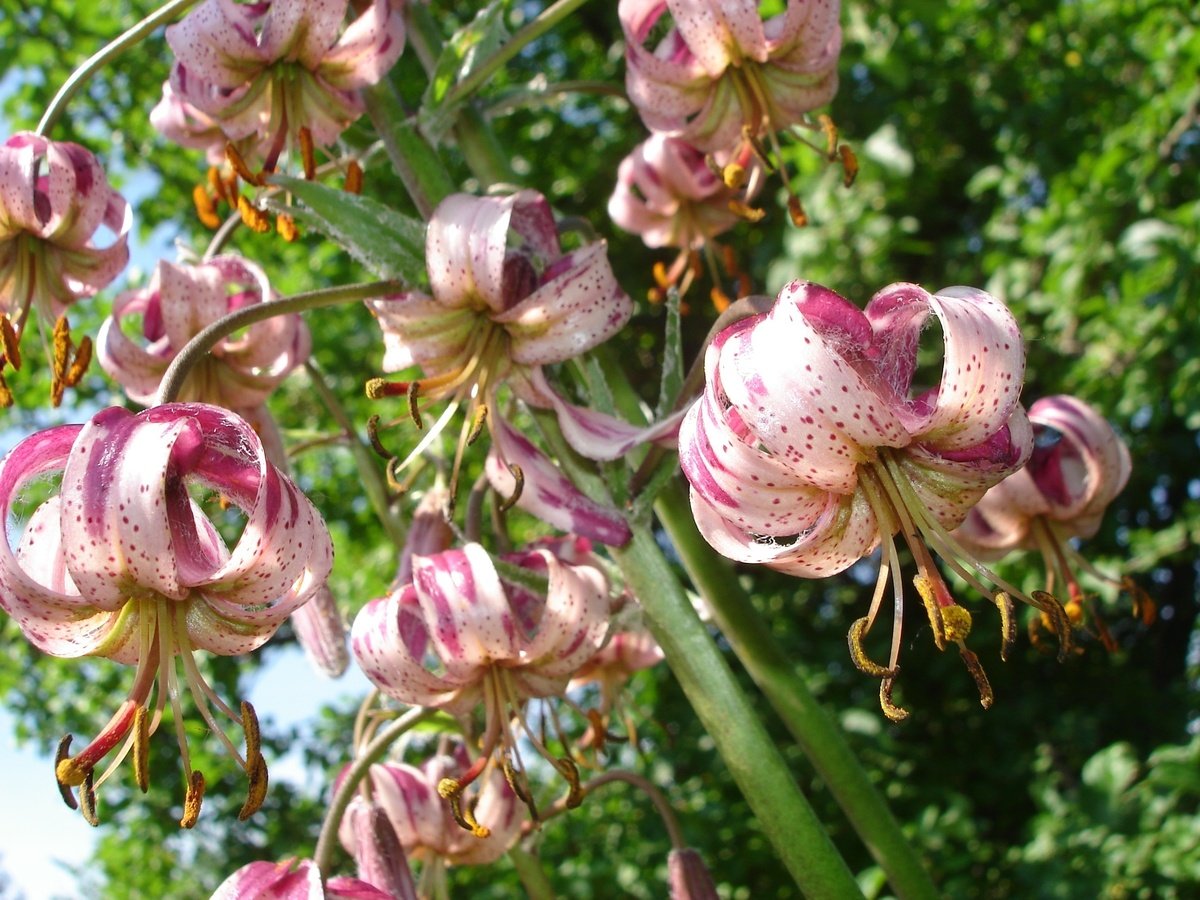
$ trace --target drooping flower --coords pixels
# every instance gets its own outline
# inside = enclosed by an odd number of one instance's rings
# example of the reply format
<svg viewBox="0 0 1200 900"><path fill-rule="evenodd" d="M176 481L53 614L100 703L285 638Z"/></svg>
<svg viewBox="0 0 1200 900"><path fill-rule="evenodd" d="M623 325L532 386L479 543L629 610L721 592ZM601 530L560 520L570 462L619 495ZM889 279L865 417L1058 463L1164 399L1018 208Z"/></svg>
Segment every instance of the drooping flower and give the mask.
<svg viewBox="0 0 1200 900"><path fill-rule="evenodd" d="M998 559L1017 549L1038 550L1045 561L1048 592L1067 591L1066 611L1074 623L1089 617L1095 623L1101 640L1111 649L1116 645L1103 622L1094 611L1086 616L1088 603L1073 570L1083 570L1106 582L1114 581L1097 570L1071 546L1071 539L1093 537L1099 529L1106 508L1125 486L1131 473L1131 460L1127 447L1110 425L1094 408L1073 396L1059 395L1039 399L1028 410L1035 440L1032 454L1024 467L988 491L955 532L956 540L983 559ZM1153 604L1133 588L1136 603L1146 605L1142 614L1153 617Z"/></svg>
<svg viewBox="0 0 1200 900"><path fill-rule="evenodd" d="M414 582L365 605L352 626L351 648L364 673L384 694L403 703L443 709L463 718L482 705L486 717L479 758L441 794L452 802L457 822L476 831L467 806L457 803L464 789L488 769L498 765L515 785L527 780L510 721L521 721L527 740L570 782L573 794L578 790L578 774L569 757L555 757L526 724L525 706L532 699L562 696L572 676L600 648L607 632L610 606L607 580L600 570L589 564L572 565L544 548L508 555L500 572L482 546L468 543L464 548L413 559ZM529 586L545 576L544 590ZM530 802L527 788L521 799Z"/></svg>
<svg viewBox="0 0 1200 900"><path fill-rule="evenodd" d="M805 121L806 114L829 101L837 91L837 62L841 45L840 0L787 0L786 10L763 21L757 0L621 0L618 10L626 41L627 93L649 129L682 139L705 153L735 152L745 144L756 144Z"/></svg>
<svg viewBox="0 0 1200 900"><path fill-rule="evenodd" d="M746 148L737 161L746 181L737 189L731 187L715 172L703 153L682 140L659 133L640 144L619 164L617 183L606 209L617 226L640 236L649 248L678 247L681 252L669 268L656 266L657 292L651 296L656 301L664 289L678 284L683 295L697 273L699 252L704 252L715 291L714 300L723 295L714 238L741 221L763 215L747 205L762 185L763 168ZM734 266L727 265L731 278L746 280ZM741 293L750 292L743 283ZM729 253L727 263L734 259Z"/></svg>
<svg viewBox="0 0 1200 900"><path fill-rule="evenodd" d="M153 405L166 370L191 339L209 326L236 310L276 299L265 274L258 266L238 256L220 256L195 265L159 262L147 286L121 293L115 300L111 316L103 323L97 338L99 363L125 390L131 399L144 405ZM309 355L312 340L301 315L273 316L221 341L195 365L179 393L179 400L223 406L246 420L258 434L269 462L287 474L288 462L279 428L265 404L268 397ZM341 675L348 663L344 627L334 599L325 587L292 615L300 645L321 671L332 676ZM140 317L139 340L135 341L124 331L124 325Z"/></svg>
<svg viewBox="0 0 1200 900"><path fill-rule="evenodd" d="M404 46L404 21L400 6L387 0L371 0L357 17L345 24L348 0L268 0L247 5L228 0L206 0L165 33L176 60L170 74L170 88L151 119L170 137L192 147L199 139L196 123L215 122L243 159L260 161L266 170L273 170L284 148L300 148L302 128L318 146L328 146L365 111L359 90L378 82L397 60Z"/></svg>
<svg viewBox="0 0 1200 900"><path fill-rule="evenodd" d="M524 191L505 197L477 198L462 194L450 195L436 209L428 227L425 251L432 295L412 291L367 302L385 333L384 371L394 372L418 365L426 376L418 380L392 382L376 379L366 385L370 397L407 396L415 420L420 402L450 401L434 429L418 448L420 452L461 406L467 414L455 464L455 475L473 422L475 434L486 419L503 472L518 466L527 485L517 502L559 527L618 544L628 540L628 526L620 515L585 498L535 447L501 417L497 394L504 384L528 404L556 409L568 440L585 456L612 459L662 431L639 429L611 417L568 404L552 390L540 367L570 360L610 338L630 317L633 305L614 277L603 240L563 254L549 205L539 193ZM583 424L574 428L568 418Z"/></svg>
<svg viewBox="0 0 1200 900"><path fill-rule="evenodd" d="M71 350L65 317L66 309L79 299L93 296L116 278L128 261L127 237L132 223L128 203L108 184L104 171L94 156L79 144L51 141L32 133L22 131L0 145L0 335L0 366L20 367L19 341L25 330L31 309L36 310L46 328L54 327L54 401L57 406L64 387L75 383L82 375L90 355L90 339L85 338L73 360ZM11 398L0 374L0 405L10 405ZM102 247L97 236L106 228L113 236L112 242Z"/></svg>
<svg viewBox="0 0 1200 900"><path fill-rule="evenodd" d="M26 438L0 464L0 512L5 536L0 543L0 603L36 648L57 658L99 656L136 667L128 697L95 739L74 756L68 756L70 737L64 739L55 771L66 801L76 804L70 789L77 786L85 816L95 822L94 790L132 750L136 778L143 791L148 784L146 748L170 701L188 788L182 824L189 828L196 820L204 788L203 775L191 769L180 693L189 690L204 721L247 773L251 787L242 815L253 814L266 792L266 767L259 748L257 722L248 703L235 713L205 682L194 658L195 649L235 656L257 648L324 583L332 565L332 547L322 519L302 493L267 460L253 428L226 410L199 404L166 404L135 415L116 407L99 412L85 425L59 426ZM241 534L231 549L189 491L212 490L246 518ZM60 490L33 510L20 536L11 535L13 506L33 481L61 471ZM215 713L224 714L244 728L246 751L243 756L219 726ZM120 746L114 760L98 779L94 767Z"/></svg>
<svg viewBox="0 0 1200 900"><path fill-rule="evenodd" d="M329 879L323 887L319 870L312 860L291 858L278 863L266 861L252 862L240 868L226 879L213 894L211 900L404 900L360 879L340 876Z"/></svg>
<svg viewBox="0 0 1200 900"><path fill-rule="evenodd" d="M691 484L692 508L701 532L719 552L738 561L760 563L802 577L823 577L840 572L882 544L880 572L869 613L850 628L851 653L858 668L881 679L881 704L890 718L907 716L891 699L900 653L903 594L895 536L901 535L915 557L918 573L914 579L939 649L954 641L978 684L985 707L993 697L977 658L965 645L972 616L951 597L930 550L1001 609L1005 649L1013 637L1012 596L1051 614L1064 651L1071 637L1061 605L1046 593L1026 597L982 566L948 535L985 491L1022 465L1032 449L1032 431L1018 400L1024 373L1024 348L1015 320L1004 305L983 291L958 286L932 294L913 284L896 284L877 292L863 312L827 287L796 281L784 288L771 311L741 321L722 331L706 352L706 391L687 414L680 434L681 464ZM915 391L919 336L932 316L940 325L945 346L939 382L928 390ZM895 612L891 653L886 666L871 662L862 644L883 602L889 577L893 578Z"/></svg>
<svg viewBox="0 0 1200 900"><path fill-rule="evenodd" d="M371 802L385 814L386 825L410 859L422 863L417 892L422 897L442 896L435 888L444 881L446 866L491 864L505 854L520 836L524 819L523 808L499 769L493 768L482 777L477 801L473 807L474 833L463 829L439 793L439 786L471 766L465 747L459 743L453 755L438 754L419 766L400 763L383 763L372 766L368 774ZM364 849L362 835L355 830L353 821L349 817L340 824L339 836L344 847L355 859L359 859ZM349 813L368 804L361 795L352 801Z"/></svg>
<svg viewBox="0 0 1200 900"><path fill-rule="evenodd" d="M219 256L196 265L159 262L147 286L122 293L115 299L112 314L103 325L97 339L99 362L135 402L152 405L167 368L187 343L205 328L238 309L276 299L265 274L258 266L238 256ZM198 362L180 391L181 400L208 403L241 412L260 407L285 378L307 359L311 346L310 334L300 315L271 317L219 342L205 358ZM124 324L140 316L139 340L135 341L123 331Z"/></svg>

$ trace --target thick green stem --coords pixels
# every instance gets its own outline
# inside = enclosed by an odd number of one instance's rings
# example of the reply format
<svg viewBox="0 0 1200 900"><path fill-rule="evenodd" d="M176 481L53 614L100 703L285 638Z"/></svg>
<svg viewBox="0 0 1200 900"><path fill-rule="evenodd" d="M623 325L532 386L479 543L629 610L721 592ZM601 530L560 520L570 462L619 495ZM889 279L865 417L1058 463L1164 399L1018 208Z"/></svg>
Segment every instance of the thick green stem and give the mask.
<svg viewBox="0 0 1200 900"><path fill-rule="evenodd" d="M355 759L334 796L323 823L314 855L314 861L324 880L328 875L334 849L338 828L359 784L366 775L372 765L382 758L392 744L403 734L422 721L436 714L436 710L413 707L381 731Z"/></svg>
<svg viewBox="0 0 1200 900"><path fill-rule="evenodd" d="M612 551L632 592L639 598L649 627L667 661L782 862L806 896L814 898L842 898L860 896L858 885L796 783L786 764L687 597L648 528L637 528L629 545Z"/></svg>
<svg viewBox="0 0 1200 900"><path fill-rule="evenodd" d="M317 308L354 302L404 290L409 286L403 281L381 281L377 282L318 290L244 307L209 325L191 339L174 359L164 375L159 391L159 403L172 402L178 395L192 368L220 341L240 329L276 316L298 313Z"/></svg>
<svg viewBox="0 0 1200 900"><path fill-rule="evenodd" d="M524 850L518 845L508 850L508 855L517 872L527 896L531 900L554 900L556 895L552 885L546 875L538 858L532 854Z"/></svg>
<svg viewBox="0 0 1200 900"><path fill-rule="evenodd" d="M60 88L45 111L36 129L39 135L46 135L54 125L76 93L96 71L139 42L161 24L168 22L194 4L197 0L172 0L136 24L91 56L72 73Z"/></svg>
<svg viewBox="0 0 1200 900"><path fill-rule="evenodd" d="M901 898L936 898L939 894L888 807L834 723L818 703L792 661L787 658L737 580L731 567L707 546L697 529L681 484L676 482L661 493L655 508L693 582L703 596L722 634L806 755Z"/></svg>
<svg viewBox="0 0 1200 900"><path fill-rule="evenodd" d="M317 367L310 361L305 364L305 368L315 389L323 404L346 436L368 499L381 523L397 550L403 548L406 538L406 530L391 507L387 485L380 473L379 458L361 438L349 416Z"/></svg>
<svg viewBox="0 0 1200 900"><path fill-rule="evenodd" d="M457 188L440 158L404 115L400 99L393 85L386 80L363 91L367 112L382 141L388 156L422 218L428 220L439 202Z"/></svg>

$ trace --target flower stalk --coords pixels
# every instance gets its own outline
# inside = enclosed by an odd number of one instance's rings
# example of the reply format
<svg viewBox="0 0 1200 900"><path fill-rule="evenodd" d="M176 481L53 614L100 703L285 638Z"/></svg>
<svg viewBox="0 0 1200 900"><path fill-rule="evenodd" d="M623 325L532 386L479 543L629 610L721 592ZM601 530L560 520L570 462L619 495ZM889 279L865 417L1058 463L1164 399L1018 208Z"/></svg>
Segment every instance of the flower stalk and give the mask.
<svg viewBox="0 0 1200 900"><path fill-rule="evenodd" d="M397 281L381 281L370 283L316 290L242 308L211 324L192 338L175 359L164 375L159 393L159 403L173 402L178 395L191 370L220 341L240 329L276 316L302 312L313 309L356 302L384 293L404 289L404 283Z"/></svg>

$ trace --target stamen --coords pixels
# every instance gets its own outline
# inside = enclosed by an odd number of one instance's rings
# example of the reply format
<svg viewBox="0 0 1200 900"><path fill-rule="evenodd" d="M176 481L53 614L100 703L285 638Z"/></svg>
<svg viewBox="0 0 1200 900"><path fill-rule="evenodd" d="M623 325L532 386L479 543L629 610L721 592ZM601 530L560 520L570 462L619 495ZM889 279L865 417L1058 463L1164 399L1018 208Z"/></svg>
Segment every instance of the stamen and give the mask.
<svg viewBox="0 0 1200 900"><path fill-rule="evenodd" d="M868 617L862 617L853 623L848 632L848 642L850 655L853 663L863 673L870 676L884 678L894 677L898 671L897 667L889 668L881 666L870 659L867 655L863 646L863 642L869 625Z"/></svg>
<svg viewBox="0 0 1200 900"><path fill-rule="evenodd" d="M361 193L363 187L364 175L363 170L359 164L352 159L347 166L344 188L347 193L357 195Z"/></svg>
<svg viewBox="0 0 1200 900"><path fill-rule="evenodd" d="M252 760L261 758L261 732L256 713L252 705L247 701L243 700L240 705L241 721L245 739L245 748L246 770L250 772Z"/></svg>
<svg viewBox="0 0 1200 900"><path fill-rule="evenodd" d="M260 809L265 799L268 788L268 770L263 756L259 753L251 758L248 756L245 770L248 777L247 797L238 814L238 819L243 822L250 817Z"/></svg>
<svg viewBox="0 0 1200 900"><path fill-rule="evenodd" d="M417 402L420 381L414 381L409 384L407 391L407 400L410 417L418 430L423 430L423 422Z"/></svg>
<svg viewBox="0 0 1200 900"><path fill-rule="evenodd" d="M501 768L507 782L519 800L527 806L534 821L538 819L536 807L531 794L527 789L527 778L523 770L519 771L513 765L507 755L501 760Z"/></svg>
<svg viewBox="0 0 1200 900"><path fill-rule="evenodd" d="M227 183L221 176L219 169L215 166L210 166L207 172L207 179L210 191L215 198L222 200L233 205L230 199L230 195L227 190Z"/></svg>
<svg viewBox="0 0 1200 900"><path fill-rule="evenodd" d="M66 379L72 349L70 335L69 324L65 315L60 315L53 326L52 341L52 383L51 394L53 407L58 407L61 403L66 386Z"/></svg>
<svg viewBox="0 0 1200 900"><path fill-rule="evenodd" d="M1008 654L1015 643L1017 633L1013 601L1006 592L1000 591L992 598L1000 613L1002 638L1001 661L1007 661Z"/></svg>
<svg viewBox="0 0 1200 900"><path fill-rule="evenodd" d="M59 774L60 766L65 762L69 762L69 751L73 735L67 734L61 738L56 752L55 763L56 782L63 800L70 809L74 810L78 809L78 804L70 788L72 782L65 779Z"/></svg>
<svg viewBox="0 0 1200 900"><path fill-rule="evenodd" d="M79 797L79 806L82 817L89 825L96 827L100 824L96 808L96 797L94 789L92 771L89 769L80 788Z"/></svg>
<svg viewBox="0 0 1200 900"><path fill-rule="evenodd" d="M148 792L149 780L148 761L149 751L150 721L148 711L145 706L139 706L135 714L133 730L133 751L132 762L134 770L135 780L141 793Z"/></svg>
<svg viewBox="0 0 1200 900"><path fill-rule="evenodd" d="M201 808L206 785L204 775L198 771L193 771L190 776L185 795L183 815L179 823L182 828L191 829L197 823Z"/></svg>
<svg viewBox="0 0 1200 900"><path fill-rule="evenodd" d="M299 233L293 217L286 214L281 213L277 215L275 226L277 232L286 243L290 243L294 242L298 239Z"/></svg>
<svg viewBox="0 0 1200 900"><path fill-rule="evenodd" d="M316 176L316 166L313 140L311 130L306 126L301 126L298 130L298 140L305 180L312 181Z"/></svg>
<svg viewBox="0 0 1200 900"><path fill-rule="evenodd" d="M90 336L85 335L80 340L79 344L74 353L74 358L66 374L65 379L66 386L73 387L77 385L82 378L90 364L93 354L93 344Z"/></svg>
<svg viewBox="0 0 1200 900"><path fill-rule="evenodd" d="M728 209L735 215L744 220L752 223L756 223L762 220L766 214L764 209L752 207L744 201L737 199L733 199L728 202ZM793 214L793 222L796 218Z"/></svg>
<svg viewBox="0 0 1200 900"><path fill-rule="evenodd" d="M471 446L476 442L480 435L486 422L488 413L488 408L486 403L480 403L477 408L474 416L470 431L466 439L466 445Z"/></svg>
<svg viewBox="0 0 1200 900"><path fill-rule="evenodd" d="M193 190L192 198L198 219L207 229L214 230L220 227L221 221L212 198L203 184L196 184Z"/></svg>
<svg viewBox="0 0 1200 900"><path fill-rule="evenodd" d="M735 162L730 162L720 173L722 180L727 188L737 191L741 189L745 186L748 179L748 174L745 167Z"/></svg>
<svg viewBox="0 0 1200 900"><path fill-rule="evenodd" d="M934 641L939 651L944 650L947 636L946 629L939 605L935 596L933 584L927 575L922 572L914 576L913 583L924 604L933 632Z"/></svg>
<svg viewBox="0 0 1200 900"><path fill-rule="evenodd" d="M14 370L20 370L22 361L19 345L19 337L13 324L7 315L0 314L0 348L6 361L11 365Z"/></svg>
<svg viewBox="0 0 1200 900"><path fill-rule="evenodd" d="M0 408L8 408L12 406L14 402L14 398L10 389L2 373L0 373Z"/></svg>
<svg viewBox="0 0 1200 900"><path fill-rule="evenodd" d="M880 700L881 708L886 717L893 722L901 722L909 717L909 712L894 703L892 697L898 671L883 678L880 685Z"/></svg>
<svg viewBox="0 0 1200 900"><path fill-rule="evenodd" d="M523 491L524 485L524 477L523 470L518 464L506 464L508 469L514 480L514 487L511 495L500 503L497 508L498 512L505 513L511 509L518 501Z"/></svg>
<svg viewBox="0 0 1200 900"><path fill-rule="evenodd" d="M385 460L391 460L394 456L381 442L378 435L379 425L381 418L379 415L373 415L368 419L367 426L367 435L368 441L373 450Z"/></svg>
<svg viewBox="0 0 1200 900"><path fill-rule="evenodd" d="M843 144L838 149L843 169L843 185L848 188L854 184L859 170L859 166L856 155L849 146Z"/></svg>
<svg viewBox="0 0 1200 900"><path fill-rule="evenodd" d="M969 672L975 680L980 697L981 706L986 710L990 708L994 699L994 695L986 674L976 655L964 646L960 645L960 654Z"/></svg>
<svg viewBox="0 0 1200 900"><path fill-rule="evenodd" d="M446 777L440 780L437 786L438 795L447 801L451 811L452 816L460 827L472 833L475 837L486 838L490 836L490 829L482 825L476 820L472 808L463 806L462 799L463 786L455 779Z"/></svg>
<svg viewBox="0 0 1200 900"><path fill-rule="evenodd" d="M1069 654L1072 648L1072 630L1069 617L1062 605L1054 596L1044 591L1033 591L1031 595L1035 604L1050 617L1051 624L1059 639L1059 650L1057 658L1059 662L1063 662Z"/></svg>
<svg viewBox="0 0 1200 900"><path fill-rule="evenodd" d="M818 117L818 123L826 139L826 155L831 160L835 158L838 147L839 135L839 131L836 125L830 116L826 114L820 114Z"/></svg>
<svg viewBox="0 0 1200 900"><path fill-rule="evenodd" d="M794 226L799 228L807 226L809 220L797 195L791 194L788 199L788 209L791 220Z"/></svg>
<svg viewBox="0 0 1200 900"><path fill-rule="evenodd" d="M713 286L710 291L710 299L714 307L718 313L723 313L730 306L732 301L726 293L718 286Z"/></svg>
<svg viewBox="0 0 1200 900"><path fill-rule="evenodd" d="M237 206L238 211L244 224L256 233L263 234L270 232L271 228L270 220L267 213L251 204L244 196L239 196Z"/></svg>
<svg viewBox="0 0 1200 900"><path fill-rule="evenodd" d="M227 142L225 149L226 158L233 169L244 181L251 185L262 186L265 182L263 176L254 174L247 165L239 152L232 142Z"/></svg>
<svg viewBox="0 0 1200 900"><path fill-rule="evenodd" d="M565 800L566 809L576 809L583 803L584 793L581 786L579 771L575 762L568 757L559 757L554 763L556 768L568 782L569 788L568 794Z"/></svg>

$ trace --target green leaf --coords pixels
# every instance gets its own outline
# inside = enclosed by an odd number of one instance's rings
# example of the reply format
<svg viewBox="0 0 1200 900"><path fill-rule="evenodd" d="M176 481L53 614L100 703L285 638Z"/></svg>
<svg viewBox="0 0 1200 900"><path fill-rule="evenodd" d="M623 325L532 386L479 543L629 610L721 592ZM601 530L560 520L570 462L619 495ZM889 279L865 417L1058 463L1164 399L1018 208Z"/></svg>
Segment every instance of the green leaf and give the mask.
<svg viewBox="0 0 1200 900"><path fill-rule="evenodd" d="M509 36L502 16L504 5L500 0L492 0L477 13L473 20L454 34L445 44L437 62L424 95L418 117L421 130L430 141L437 145L453 125L462 101L447 103L446 99L455 86L472 72L482 61L487 59L503 45Z"/></svg>
<svg viewBox="0 0 1200 900"><path fill-rule="evenodd" d="M416 285L424 280L424 225L371 198L351 194L313 182L276 174L268 180L284 188L303 202L303 206L284 207L277 202L268 203L272 209L292 215L299 223L324 234L346 250L370 270L381 277L400 279Z"/></svg>

